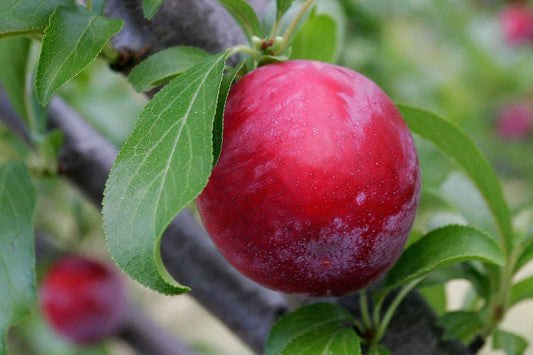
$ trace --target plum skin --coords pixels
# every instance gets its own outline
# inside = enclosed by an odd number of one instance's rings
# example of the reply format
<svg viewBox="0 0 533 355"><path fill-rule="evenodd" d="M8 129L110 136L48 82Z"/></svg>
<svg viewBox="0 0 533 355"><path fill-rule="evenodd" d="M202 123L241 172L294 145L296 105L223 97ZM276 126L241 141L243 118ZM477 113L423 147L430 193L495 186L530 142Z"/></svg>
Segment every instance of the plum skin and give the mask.
<svg viewBox="0 0 533 355"><path fill-rule="evenodd" d="M117 271L102 262L78 255L67 255L53 264L46 274L41 286L39 294L39 301L42 312L47 322L56 332L77 345L88 345L96 343L114 334L125 323L127 295L121 278Z"/></svg>
<svg viewBox="0 0 533 355"><path fill-rule="evenodd" d="M499 112L496 123L497 133L501 139L511 141L525 141L533 131L533 108L528 102L517 102L506 106Z"/></svg>
<svg viewBox="0 0 533 355"><path fill-rule="evenodd" d="M417 155L411 134L397 109L384 92L373 82L359 73L336 65L306 60L294 60L261 67L247 74L231 88L225 108L222 152L206 187L197 200L199 211L206 229L219 250L236 269L259 284L280 292L315 297L348 295L369 284L388 270L401 254L414 220L420 195L420 173Z"/></svg>
<svg viewBox="0 0 533 355"><path fill-rule="evenodd" d="M513 45L533 44L533 9L526 4L519 3L506 6L500 13L500 21L504 38L508 44Z"/></svg>

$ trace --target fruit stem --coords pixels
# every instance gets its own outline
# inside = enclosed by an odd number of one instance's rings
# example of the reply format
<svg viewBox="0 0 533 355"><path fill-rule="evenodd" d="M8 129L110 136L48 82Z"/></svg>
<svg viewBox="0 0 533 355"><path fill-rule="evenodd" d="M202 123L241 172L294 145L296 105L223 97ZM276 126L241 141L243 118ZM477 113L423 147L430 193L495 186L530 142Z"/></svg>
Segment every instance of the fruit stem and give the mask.
<svg viewBox="0 0 533 355"><path fill-rule="evenodd" d="M365 326L360 322L356 319L353 319L353 323L355 327L359 332L360 334L364 334L365 330Z"/></svg>
<svg viewBox="0 0 533 355"><path fill-rule="evenodd" d="M491 318L487 328L483 335L488 336L496 329L503 319L507 310L509 307L509 298L517 261L523 249L519 246L512 251L504 267L500 268L500 275L496 289L494 290L496 294L491 299L490 306Z"/></svg>
<svg viewBox="0 0 533 355"><path fill-rule="evenodd" d="M271 39L275 38L275 37L277 34L279 29L281 18L282 17L278 16L273 26L268 38Z"/></svg>
<svg viewBox="0 0 533 355"><path fill-rule="evenodd" d="M380 296L375 302L373 312L373 320L374 324L379 324L381 312L381 308L386 297L389 293L388 289L387 291L383 292Z"/></svg>
<svg viewBox="0 0 533 355"><path fill-rule="evenodd" d="M257 61L260 59L259 54L257 51L250 47L245 45L238 45L233 47L232 47L229 52L228 57L234 54L239 53L244 53L250 55L253 59Z"/></svg>
<svg viewBox="0 0 533 355"><path fill-rule="evenodd" d="M31 80L27 79L26 78L24 87L25 89L23 97L24 109L27 118L28 128L30 132L30 137L33 144L36 136L38 136L41 134L35 113L32 106L33 106L32 97L33 94L31 86Z"/></svg>
<svg viewBox="0 0 533 355"><path fill-rule="evenodd" d="M287 28L283 34L283 41L280 47L280 53L283 53L284 51L287 47L289 43L290 39L298 24L306 12L312 4L313 4L314 0L307 0L302 6L296 16Z"/></svg>
<svg viewBox="0 0 533 355"><path fill-rule="evenodd" d="M400 290L400 291L395 297L393 301L388 308L385 314L378 327L374 338L373 339L373 345L378 344L385 332L396 310L399 305L407 295L407 294L415 288L422 279L417 279L408 284Z"/></svg>
<svg viewBox="0 0 533 355"><path fill-rule="evenodd" d="M362 289L364 290L361 290L360 300L361 308L361 312L364 324L367 329L371 329L372 327L372 323L371 319L369 315L368 306L367 292L366 289Z"/></svg>
<svg viewBox="0 0 533 355"><path fill-rule="evenodd" d="M89 11L92 11L92 0L86 0L86 6Z"/></svg>

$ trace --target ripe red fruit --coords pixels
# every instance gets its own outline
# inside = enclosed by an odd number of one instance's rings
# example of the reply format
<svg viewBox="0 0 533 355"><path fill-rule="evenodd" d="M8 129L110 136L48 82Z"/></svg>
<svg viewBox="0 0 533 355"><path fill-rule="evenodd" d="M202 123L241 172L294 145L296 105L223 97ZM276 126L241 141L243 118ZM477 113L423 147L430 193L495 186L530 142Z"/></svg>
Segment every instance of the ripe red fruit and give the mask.
<svg viewBox="0 0 533 355"><path fill-rule="evenodd" d="M417 209L420 187L420 176L417 156L411 135L397 109L383 91L369 79L351 70L330 64L303 60L296 60L261 67L246 75L231 89L226 106L224 136L221 155L207 186L198 199L198 205L205 227L224 256L241 272L262 285L282 292L312 296L339 296L354 292L382 275L399 257L408 236Z"/></svg>
<svg viewBox="0 0 533 355"><path fill-rule="evenodd" d="M514 4L506 7L500 12L500 21L503 33L504 39L511 45L533 44L533 9L526 4Z"/></svg>
<svg viewBox="0 0 533 355"><path fill-rule="evenodd" d="M500 137L505 140L524 140L533 132L533 107L527 103L515 103L517 104L512 104L502 109L497 118L497 132Z"/></svg>
<svg viewBox="0 0 533 355"><path fill-rule="evenodd" d="M61 259L53 265L44 278L39 295L39 299L42 311L49 324L61 335L73 342L82 345L92 344L113 335L124 322L127 299L126 292L120 276L117 272L101 262L76 255L71 255Z"/></svg>

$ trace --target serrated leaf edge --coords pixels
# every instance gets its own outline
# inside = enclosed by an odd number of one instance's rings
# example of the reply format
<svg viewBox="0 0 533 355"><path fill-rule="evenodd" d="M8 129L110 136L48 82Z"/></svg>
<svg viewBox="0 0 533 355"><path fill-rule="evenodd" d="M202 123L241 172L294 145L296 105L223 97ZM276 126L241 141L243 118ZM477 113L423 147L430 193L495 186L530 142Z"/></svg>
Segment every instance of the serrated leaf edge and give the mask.
<svg viewBox="0 0 533 355"><path fill-rule="evenodd" d="M500 245L484 231L474 226L468 225L469 226L454 224L444 226L433 230L429 232L419 240L412 244L409 248L404 251L404 253L411 248L424 240L424 238L432 233L437 233L444 229L454 228L461 229L470 229L482 235L495 247L502 252L503 262L497 263L490 259L469 254L444 259L432 267L419 269L414 273L408 275L408 276L393 283L389 283L385 277L386 289L392 289L410 282L414 280L423 278L428 275L433 271L440 268L448 266L452 264L458 263L471 260L479 260L501 266L505 263L505 255L501 249ZM451 263L450 263L451 260L457 260ZM475 257L475 259L471 258Z"/></svg>

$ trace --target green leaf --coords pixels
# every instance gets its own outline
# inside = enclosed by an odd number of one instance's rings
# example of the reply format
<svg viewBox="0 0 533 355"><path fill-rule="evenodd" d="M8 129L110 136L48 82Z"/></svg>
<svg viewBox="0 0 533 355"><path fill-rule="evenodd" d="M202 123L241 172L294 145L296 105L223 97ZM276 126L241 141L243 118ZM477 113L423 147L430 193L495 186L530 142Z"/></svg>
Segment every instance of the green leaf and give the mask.
<svg viewBox="0 0 533 355"><path fill-rule="evenodd" d="M392 353L387 349L383 346L379 345L375 346L372 346L368 353L368 355L392 355Z"/></svg>
<svg viewBox="0 0 533 355"><path fill-rule="evenodd" d="M479 308L476 306L478 306L482 299L481 299L476 291L473 287L468 287L462 301L462 309L466 311L473 311Z"/></svg>
<svg viewBox="0 0 533 355"><path fill-rule="evenodd" d="M243 66L245 61L243 59L237 66L225 73L221 84L213 128L213 168L218 161L222 147L223 129L223 119L226 101L232 84L234 80L237 73L241 70Z"/></svg>
<svg viewBox="0 0 533 355"><path fill-rule="evenodd" d="M457 209L465 218L469 223L482 229L491 235L496 237L498 235L496 227L490 211L482 196L471 181L462 174L454 171L441 186L439 193L440 197L449 204Z"/></svg>
<svg viewBox="0 0 533 355"><path fill-rule="evenodd" d="M73 0L2 0L0 3L0 37L5 34L12 33L16 34L18 32L22 33L30 31L40 31L47 25L50 16L58 6L66 6L75 4Z"/></svg>
<svg viewBox="0 0 533 355"><path fill-rule="evenodd" d="M337 324L331 324L329 325L316 328L294 339L282 350L281 355L320 355L324 354L347 355L351 355L360 354L360 345L359 340L353 328L341 327Z"/></svg>
<svg viewBox="0 0 533 355"><path fill-rule="evenodd" d="M453 264L446 267L435 270L429 275L420 282L419 286L421 287L438 285L447 283L448 281L466 278L464 273L461 267L461 264Z"/></svg>
<svg viewBox="0 0 533 355"><path fill-rule="evenodd" d="M6 350L6 333L10 326L19 321L28 314L35 301L35 271L34 240L32 220L36 201L34 190L27 168L21 162L13 162L0 166L0 286L0 337L0 352L4 354Z"/></svg>
<svg viewBox="0 0 533 355"><path fill-rule="evenodd" d="M86 8L80 7L73 8L59 7L50 18L50 25L45 31L37 70L35 83L39 102L44 106L49 102L52 96L61 86L88 66L98 55L108 40L122 28L123 21L119 19L108 19L90 12Z"/></svg>
<svg viewBox="0 0 533 355"><path fill-rule="evenodd" d="M449 312L440 317L437 321L437 325L444 328L444 333L441 338L444 340L460 339L463 343L470 343L477 334L483 329L484 325L480 318L480 313L476 311L456 311L452 312Z"/></svg>
<svg viewBox="0 0 533 355"><path fill-rule="evenodd" d="M505 261L505 257L499 245L492 239L484 233L472 227L455 225L451 225L432 231L405 250L399 259L386 276L385 283L389 288L394 288L412 281L426 276L434 270L456 263L472 260L478 260L492 264L503 265Z"/></svg>
<svg viewBox="0 0 533 355"><path fill-rule="evenodd" d="M217 99L228 52L226 51L207 59L171 81L146 106L114 164L107 183L103 205L104 227L109 251L118 265L134 279L144 285L164 294L178 294L189 290L173 280L163 266L159 252L159 246L162 233L174 217L201 192L207 183L212 167L212 133Z"/></svg>
<svg viewBox="0 0 533 355"><path fill-rule="evenodd" d="M241 28L246 36L250 44L252 43L251 38L255 36L262 38L263 36L263 30L260 22L253 8L247 3L243 0L218 0L228 11L230 13Z"/></svg>
<svg viewBox="0 0 533 355"><path fill-rule="evenodd" d="M291 59L307 59L333 63L336 58L338 37L337 39L337 33L336 22L329 15L314 15L307 20L299 30L294 38L292 45Z"/></svg>
<svg viewBox="0 0 533 355"><path fill-rule="evenodd" d="M209 52L193 47L178 46L165 49L158 52L152 55L135 67L128 76L128 80L132 85L136 91L140 92L149 90L155 87L163 84L210 56Z"/></svg>
<svg viewBox="0 0 533 355"><path fill-rule="evenodd" d="M294 354L346 354L355 355L361 353L359 339L352 328L354 318L348 311L341 307L327 303L317 303L299 309L283 317L275 323L271 330L265 349L265 355Z"/></svg>
<svg viewBox="0 0 533 355"><path fill-rule="evenodd" d="M513 285L511 289L510 300L510 307L520 302L529 298L533 298L533 275L527 278L520 281Z"/></svg>
<svg viewBox="0 0 533 355"><path fill-rule="evenodd" d="M29 166L34 174L39 174L42 176L53 176L57 174L57 163L61 146L62 146L64 136L62 131L58 130L54 130L43 135L36 136L34 139L35 149L27 160L28 167Z"/></svg>
<svg viewBox="0 0 533 355"><path fill-rule="evenodd" d="M533 260L533 234L531 234L530 236L523 241L521 246L523 249L519 255L516 264L514 272L518 270L528 263L529 261Z"/></svg>
<svg viewBox="0 0 533 355"><path fill-rule="evenodd" d="M283 15L291 6L294 1L295 0L276 0L276 7L277 17L278 21Z"/></svg>
<svg viewBox="0 0 533 355"><path fill-rule="evenodd" d="M421 239L424 235L422 231L418 230L412 229L409 235L409 237L406 243L405 248L409 247L412 244Z"/></svg>
<svg viewBox="0 0 533 355"><path fill-rule="evenodd" d="M511 224L511 217L509 208L504 198L502 190L498 180L490 165L480 152L473 140L454 124L441 118L434 114L423 110L402 105L397 106L409 127L413 132L430 141L449 157L461 166L482 194L497 224L504 248L508 252L513 249L513 234Z"/></svg>
<svg viewBox="0 0 533 355"><path fill-rule="evenodd" d="M523 355L528 347L528 343L526 339L516 334L497 329L494 332L492 336L492 345L493 349L500 349L504 350L507 355Z"/></svg>
<svg viewBox="0 0 533 355"><path fill-rule="evenodd" d="M0 82L16 112L22 118L27 119L26 106L26 95L25 91L26 87L26 66L28 59L31 41L27 38L21 37L15 37L11 38L5 38L0 40Z"/></svg>
<svg viewBox="0 0 533 355"><path fill-rule="evenodd" d="M96 14L100 15L104 15L105 5L105 0L92 0L92 7L91 11Z"/></svg>
<svg viewBox="0 0 533 355"><path fill-rule="evenodd" d="M418 290L422 295L429 305L430 305L437 315L443 315L446 311L447 302L446 297L446 292L444 284L438 284L430 286L422 287L418 287Z"/></svg>
<svg viewBox="0 0 533 355"><path fill-rule="evenodd" d="M143 0L143 12L145 17L150 20L154 17L159 8L163 2L163 0Z"/></svg>

